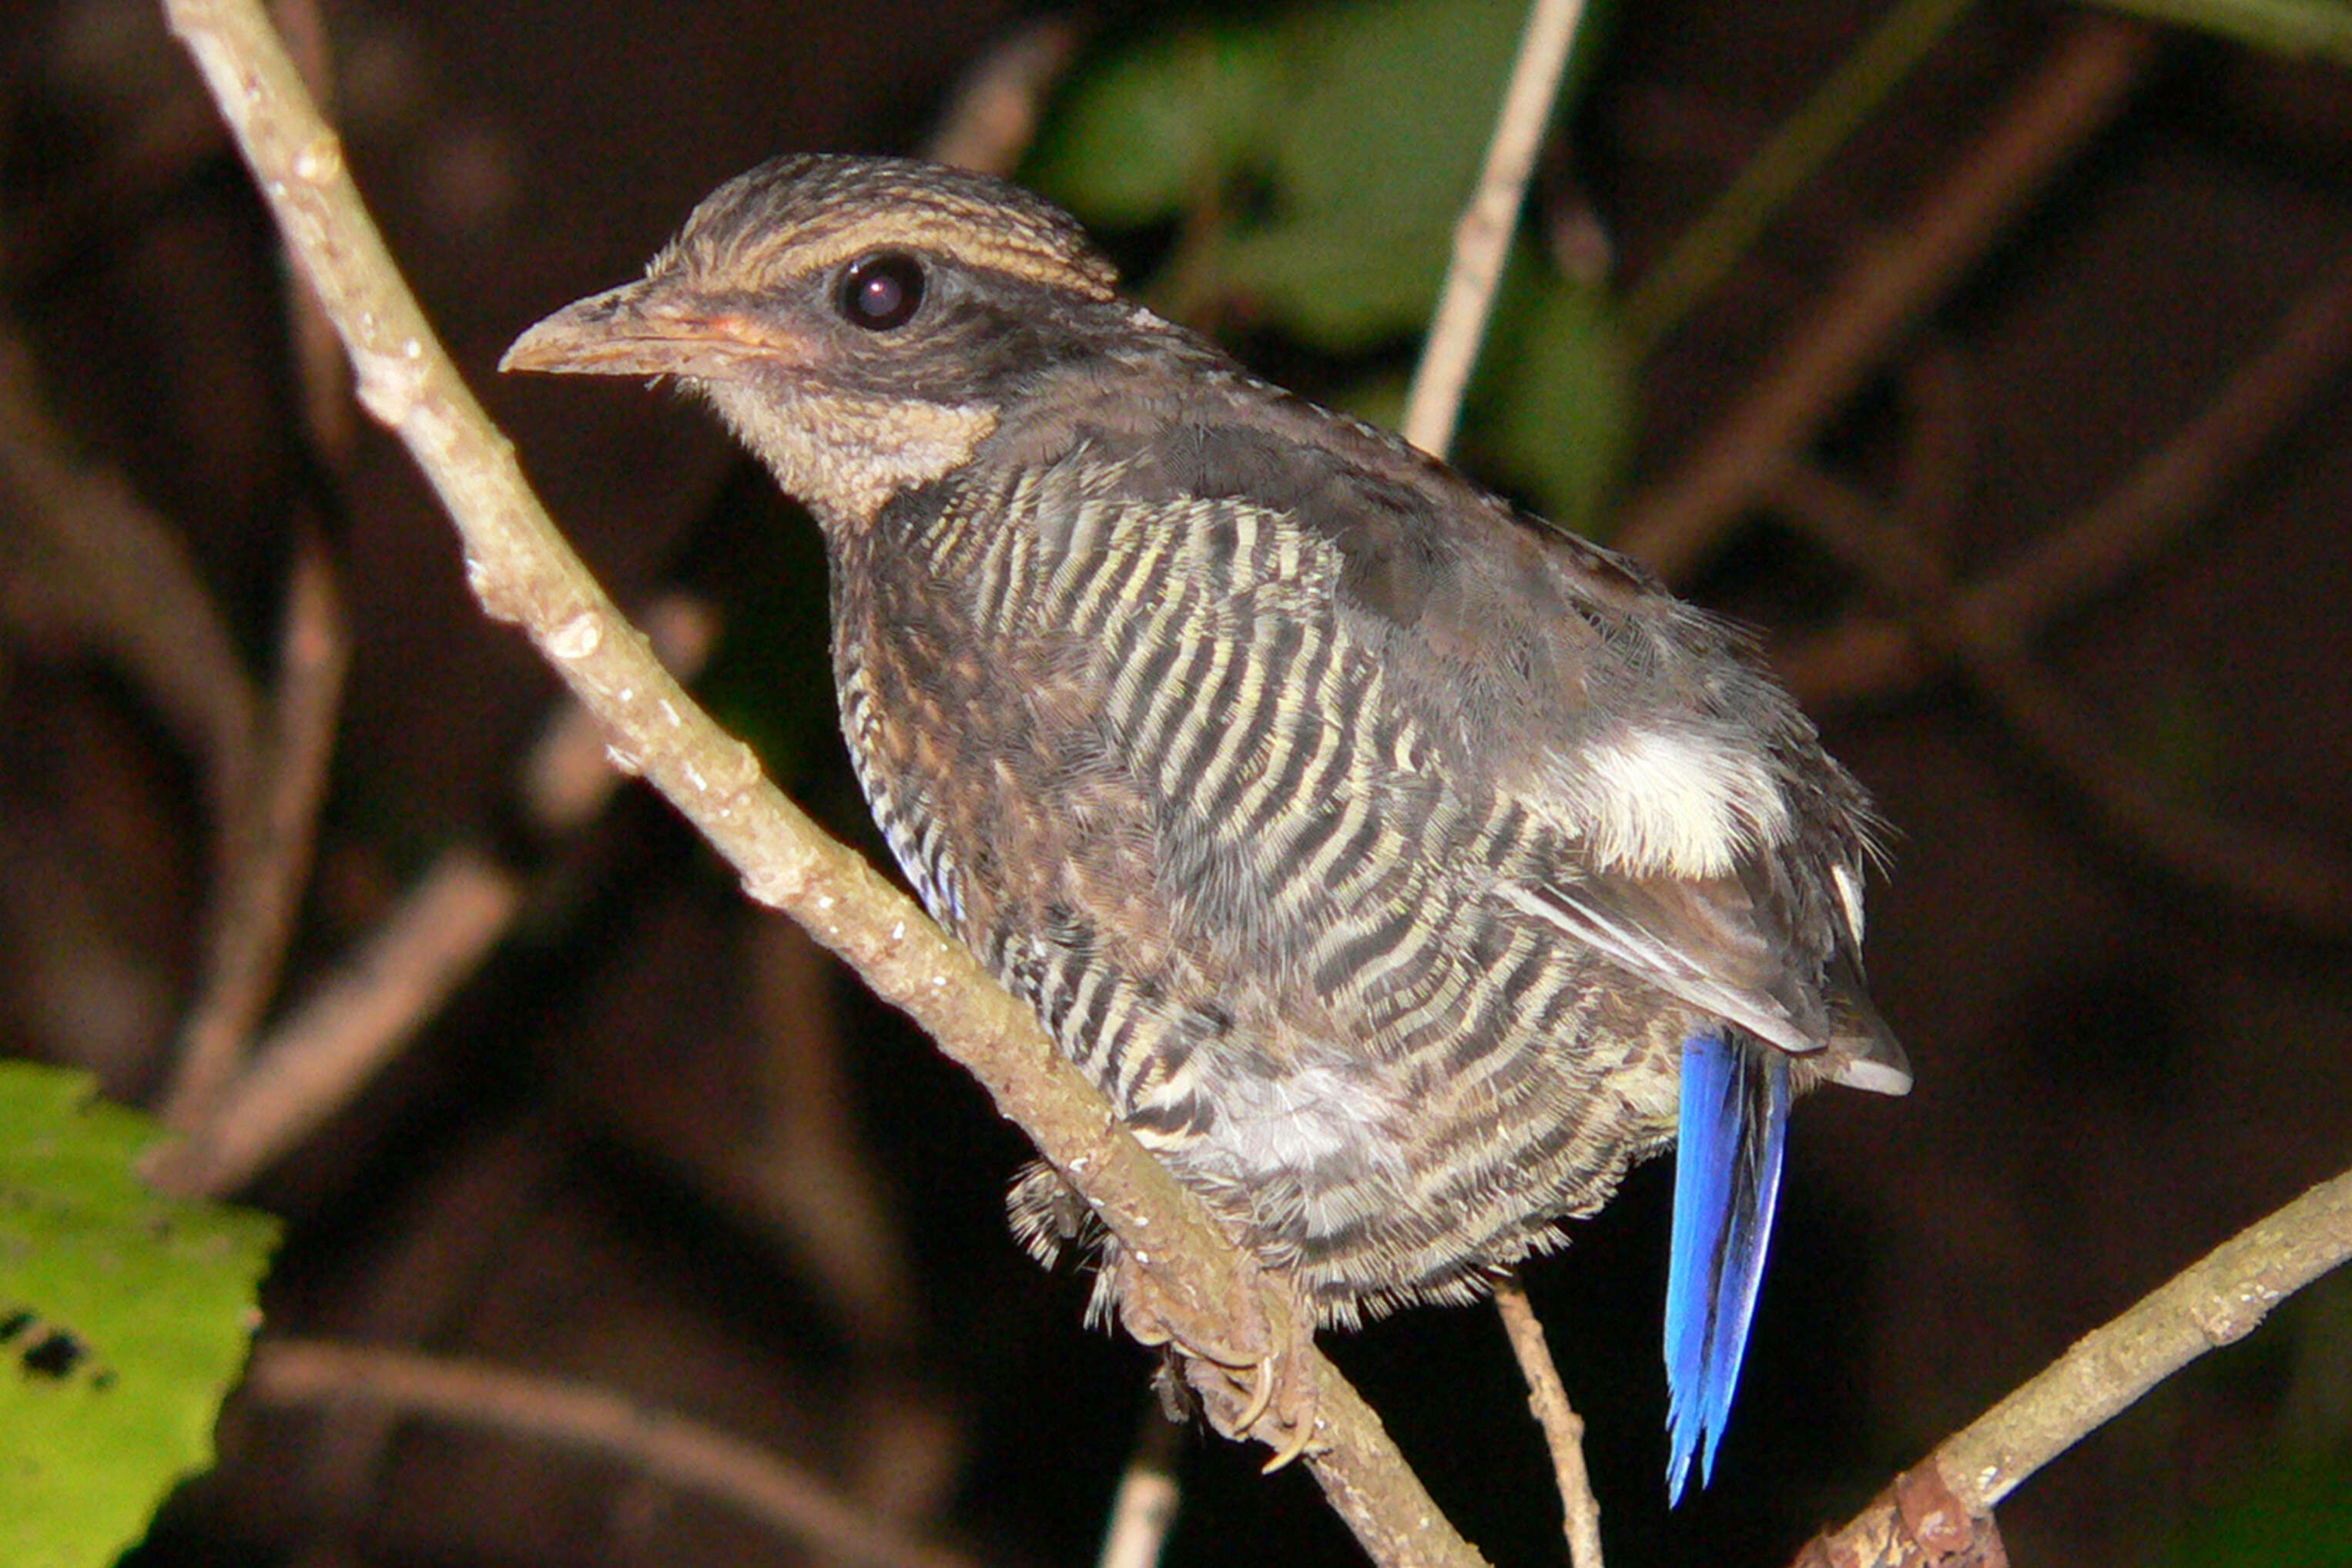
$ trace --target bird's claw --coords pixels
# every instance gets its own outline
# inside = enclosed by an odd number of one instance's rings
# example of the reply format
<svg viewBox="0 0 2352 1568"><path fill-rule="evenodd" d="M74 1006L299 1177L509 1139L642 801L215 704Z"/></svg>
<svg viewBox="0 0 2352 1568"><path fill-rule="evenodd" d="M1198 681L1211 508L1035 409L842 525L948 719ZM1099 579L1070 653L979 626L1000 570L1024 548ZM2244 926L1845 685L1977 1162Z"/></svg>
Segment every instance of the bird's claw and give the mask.
<svg viewBox="0 0 2352 1568"><path fill-rule="evenodd" d="M1309 1338L1297 1325L1312 1321L1305 1308L1262 1274L1257 1277L1255 1299L1219 1327L1235 1331L1236 1345L1223 1332L1208 1332L1198 1313L1180 1313L1145 1270L1128 1265L1119 1282L1120 1316L1130 1335L1145 1345L1167 1347L1213 1428L1234 1441L1255 1437L1275 1450L1265 1468L1267 1474L1281 1469L1307 1453L1315 1439L1317 1393L1310 1370L1300 1352Z"/></svg>
<svg viewBox="0 0 2352 1568"><path fill-rule="evenodd" d="M1260 1362L1253 1371L1253 1388L1249 1401L1234 1423L1237 1430L1247 1432L1271 1405L1276 1380L1274 1374L1275 1359L1269 1356Z"/></svg>
<svg viewBox="0 0 2352 1568"><path fill-rule="evenodd" d="M1294 1344L1241 1368L1200 1358L1187 1360L1186 1379L1198 1394L1210 1423L1221 1434L1237 1440L1255 1437L1275 1450L1263 1468L1267 1475L1282 1469L1304 1455L1313 1444L1318 1427L1316 1390L1305 1362Z"/></svg>

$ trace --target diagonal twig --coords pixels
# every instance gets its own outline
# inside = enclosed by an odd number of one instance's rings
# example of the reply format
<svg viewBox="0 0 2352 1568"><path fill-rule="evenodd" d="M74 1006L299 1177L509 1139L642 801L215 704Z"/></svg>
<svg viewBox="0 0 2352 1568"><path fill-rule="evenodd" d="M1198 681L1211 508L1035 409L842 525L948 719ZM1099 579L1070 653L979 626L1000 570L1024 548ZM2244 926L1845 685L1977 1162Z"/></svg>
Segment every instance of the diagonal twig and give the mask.
<svg viewBox="0 0 2352 1568"><path fill-rule="evenodd" d="M464 541L469 583L489 614L519 624L564 680L612 731L616 752L667 795L738 869L751 896L790 912L969 1069L1081 1194L1151 1279L1161 1316L1191 1342L1251 1355L1284 1346L1297 1377L1315 1393L1315 1429L1307 1459L1333 1505L1377 1561L1390 1564L1471 1564L1481 1559L1444 1521L1373 1414L1288 1317L1289 1305L1201 1206L1115 1120L1098 1093L1049 1044L1034 1018L856 853L829 839L762 774L750 748L722 732L666 673L562 540L523 480L510 444L490 426L404 285L344 167L343 155L254 0L167 0L167 16L198 65L299 264L344 339L362 405L402 439L445 503ZM1274 1441L1286 1435L1270 1419L1259 1428Z"/></svg>
<svg viewBox="0 0 2352 1568"><path fill-rule="evenodd" d="M1517 1275L1508 1274L1495 1282L1495 1299L1513 1350L1530 1391L1530 1407L1543 1431L1553 1462L1557 1486L1563 1501L1563 1524L1572 1568L1603 1568L1599 1504L1591 1489L1582 1453L1583 1422L1570 1405L1541 1326Z"/></svg>
<svg viewBox="0 0 2352 1568"><path fill-rule="evenodd" d="M2190 879L2208 884L2267 914L2334 937L2352 930L2352 869L2315 845L2252 822L2222 820L2180 801L2104 738L2098 728L2021 649L1996 639L1949 611L1953 601L1943 567L1852 488L1807 463L1783 472L1771 493L1782 510L1907 610L1912 637L1965 674L2011 726L2125 837Z"/></svg>
<svg viewBox="0 0 2352 1568"><path fill-rule="evenodd" d="M1424 451L1442 456L1451 443L1467 382L1477 357L1537 152L1549 121L1583 6L1583 0L1533 0L1493 138L1474 194L1458 224L1441 299L1409 393L1401 434Z"/></svg>
<svg viewBox="0 0 2352 1568"><path fill-rule="evenodd" d="M2135 25L2093 16L2074 23L2037 76L1997 118L1993 128L1920 204L1920 220L1897 241L1861 257L1807 325L1795 333L1691 458L1671 478L1627 505L1615 543L1671 580L1685 574L1801 450L1879 362L1887 348L1990 246L2034 193L2121 108L2155 51L2154 35Z"/></svg>
<svg viewBox="0 0 2352 1568"><path fill-rule="evenodd" d="M2221 504L2226 492L2352 359L2352 259L2347 259L2290 306L2269 342L2229 375L2206 406L2135 467L2118 484L2013 558L1954 588L1948 617L1973 638L1997 647L2024 648L2053 621L2116 586L2181 540ZM1785 670L1801 694L1816 702L1887 694L1929 675L1934 664L1906 625L1889 618L1862 616L1790 651Z"/></svg>
<svg viewBox="0 0 2352 1568"><path fill-rule="evenodd" d="M184 1025L161 1116L167 1124L184 1131L203 1124L228 1090L277 985L307 882L351 651L350 633L328 548L315 529L300 529L289 584L278 674L245 797L222 807L226 813L207 925L203 982Z"/></svg>
<svg viewBox="0 0 2352 1568"><path fill-rule="evenodd" d="M1980 1519L2042 1468L2200 1355L2247 1336L2284 1300L2352 1258L2352 1171L2321 1184L2230 1239L2120 1315L2076 1342L2059 1360L1941 1445L1907 1477L1927 1483L1909 1489L1938 1495L1967 1518ZM1796 1559L1800 1564L1864 1568L1930 1560L1909 1551L1922 1532L1917 1513L1900 1507L1902 1482L1849 1523L1810 1542ZM1943 1518L1932 1524L1964 1537L1964 1521Z"/></svg>
<svg viewBox="0 0 2352 1568"><path fill-rule="evenodd" d="M1475 363L1541 136L1549 119L1582 11L1582 0L1533 0L1479 182L1457 226L1440 304L1409 393L1402 433L1411 444L1441 456L1452 442L1467 382ZM1599 1514L1581 1456L1582 1422L1575 1415L1544 1342L1541 1325L1517 1279L1507 1276L1496 1283L1496 1300L1552 1457L1574 1568L1601 1568Z"/></svg>
<svg viewBox="0 0 2352 1568"><path fill-rule="evenodd" d="M13 526L0 531L0 597L18 618L68 626L102 648L122 667L199 766L207 810L215 823L226 822L247 795L261 704L217 605L178 532L143 502L121 471L69 457L75 447L42 406L31 350L11 328L0 322L0 500L8 503Z"/></svg>
<svg viewBox="0 0 2352 1568"><path fill-rule="evenodd" d="M398 906L256 1043L197 1117L174 1124L185 1136L159 1149L144 1168L148 1179L180 1194L222 1195L245 1184L351 1102L485 961L524 905L528 889L484 844L461 844L444 851L403 895ZM575 830L600 810L617 783L593 721L576 702L558 708L525 764L521 786L523 814L533 829L550 837ZM709 616L687 600L666 597L644 615L656 656L683 680L698 668L716 633Z"/></svg>
<svg viewBox="0 0 2352 1568"><path fill-rule="evenodd" d="M1718 198L1627 291L1621 314L1628 356L1640 361L1675 331L1740 262L1772 219L1946 34L1975 0L1900 0L1742 169Z"/></svg>

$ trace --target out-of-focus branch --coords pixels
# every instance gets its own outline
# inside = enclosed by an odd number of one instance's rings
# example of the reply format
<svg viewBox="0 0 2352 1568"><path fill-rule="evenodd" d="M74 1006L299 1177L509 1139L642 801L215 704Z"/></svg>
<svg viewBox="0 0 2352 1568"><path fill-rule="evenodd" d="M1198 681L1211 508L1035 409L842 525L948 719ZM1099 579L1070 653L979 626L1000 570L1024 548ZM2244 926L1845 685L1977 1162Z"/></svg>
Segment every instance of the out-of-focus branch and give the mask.
<svg viewBox="0 0 2352 1568"><path fill-rule="evenodd" d="M184 1027L164 1116L183 1128L201 1121L232 1077L272 990L299 903L340 700L349 643L325 551L314 535L303 538L289 581L276 697L267 707L247 676L215 601L171 527L140 501L120 473L71 461L69 442L40 408L30 353L0 328L0 490L14 496L18 528L0 531L0 586L13 617L33 624L62 624L110 654L195 758L213 828L212 888L201 991Z"/></svg>
<svg viewBox="0 0 2352 1568"><path fill-rule="evenodd" d="M1179 1495L1175 1470L1185 1434L1169 1419L1155 1398L1144 1416L1138 1438L1115 1497L1096 1568L1156 1568L1176 1515Z"/></svg>
<svg viewBox="0 0 2352 1568"><path fill-rule="evenodd" d="M1974 0L1903 0L1878 21L1868 37L1848 53L1794 114L1753 157L1703 216L1677 237L1671 249L1633 283L1622 304L1622 331L1628 354L1638 361L1671 334L1738 265L1769 223L1946 34Z"/></svg>
<svg viewBox="0 0 2352 1568"><path fill-rule="evenodd" d="M1627 505L1616 543L1671 579L1685 575L1790 464L1882 360L1889 346L1987 250L2036 191L2121 108L2156 50L2155 36L2143 27L2102 16L2074 22L2036 77L1995 119L1989 133L1920 205L1920 216L1898 237L1860 258L1807 325L1797 331L1677 473Z"/></svg>
<svg viewBox="0 0 2352 1568"><path fill-rule="evenodd" d="M2114 588L2120 580L2181 539L2194 522L2219 506L2226 489L2352 357L2352 258L2297 299L2262 351L2229 376L2209 405L2137 466L2121 484L1958 598L1953 609L1972 637L2020 647L2055 616Z"/></svg>
<svg viewBox="0 0 2352 1568"><path fill-rule="evenodd" d="M246 795L260 704L215 604L175 532L146 507L118 471L69 459L74 446L42 409L30 352L5 324L0 324L0 491L14 499L15 527L0 530L0 587L11 615L23 622L68 626L117 659L197 763L214 820L224 821Z"/></svg>
<svg viewBox="0 0 2352 1568"><path fill-rule="evenodd" d="M2018 735L2084 796L2119 836L2186 877L2274 917L2336 938L2352 931L2352 870L2318 845L2248 822L2225 822L2182 802L2107 741L2098 725L2021 650L1978 631L1952 612L1945 571L1906 532L1887 523L1865 497L1808 464L1786 469L1771 494L1788 515L1867 577L1910 616L1911 633L1935 656L1964 672Z"/></svg>
<svg viewBox="0 0 2352 1568"><path fill-rule="evenodd" d="M1533 0L1479 182L1455 229L1453 250L1438 307L1408 395L1401 434L1426 452L1443 455L1452 441L1466 384L1476 360L1537 152L1549 120L1584 0Z"/></svg>
<svg viewBox="0 0 2352 1568"><path fill-rule="evenodd" d="M1279 1351L1286 1373L1315 1398L1308 1461L1335 1507L1380 1563L1472 1564L1480 1559L1445 1522L1373 1415L1291 1321L1288 1302L1205 1212L1118 1123L1097 1092L1049 1045L1033 1016L859 857L826 837L761 772L751 749L719 731L666 673L557 534L522 479L509 443L489 425L404 287L345 169L342 153L253 0L167 0L169 20L194 56L293 253L345 342L362 405L403 440L447 507L464 542L470 584L490 615L520 624L562 678L614 733L616 757L644 773L740 871L751 896L791 912L968 1068L1078 1189L1150 1280L1158 1316L1188 1345L1228 1364L1256 1363ZM1276 1444L1290 1436L1270 1414L1257 1432Z"/></svg>
<svg viewBox="0 0 2352 1568"><path fill-rule="evenodd" d="M275 690L246 796L229 808L207 921L205 964L202 984L184 1027L161 1117L183 1131L203 1124L229 1087L275 990L307 881L350 655L350 635L327 547L315 530L300 530L289 580Z"/></svg>
<svg viewBox="0 0 2352 1568"><path fill-rule="evenodd" d="M924 156L935 162L1000 176L1010 175L1030 146L1046 97L1073 58L1080 41L1080 27L1070 16L1051 16L1030 22L998 43L961 79L939 128L924 149Z"/></svg>
<svg viewBox="0 0 2352 1568"><path fill-rule="evenodd" d="M617 1460L665 1483L719 1500L829 1560L887 1568L976 1568L972 1558L911 1536L885 1521L869 1516L819 1480L761 1448L682 1415L646 1405L600 1388L487 1365L391 1349L280 1340L258 1346L245 1385L250 1394L273 1405L326 1408L354 1405L528 1436Z"/></svg>
<svg viewBox="0 0 2352 1568"><path fill-rule="evenodd" d="M462 850L444 857L372 937L360 956L305 998L225 1090L220 1102L181 1140L160 1147L146 1167L149 1179L171 1192L216 1194L233 1190L337 1111L394 1056L418 1021L435 1014L509 922L520 900L520 887L504 868Z"/></svg>
<svg viewBox="0 0 2352 1568"><path fill-rule="evenodd" d="M185 1137L161 1148L147 1164L148 1179L182 1194L218 1195L236 1190L304 1139L360 1093L486 959L523 906L526 889L517 874L479 846L460 846L445 852L363 942L257 1044L195 1114L174 1123ZM583 708L564 702L525 765L521 794L528 821L550 837L577 829L601 808L620 781L606 758L606 744ZM664 666L686 678L707 656L715 629L709 614L684 599L664 599L646 614L652 646Z"/></svg>
<svg viewBox="0 0 2352 1568"><path fill-rule="evenodd" d="M2320 1184L2228 1241L2116 1319L2079 1340L2062 1358L1949 1439L1854 1521L1810 1542L1796 1559L1800 1568L1906 1568L1944 1559L1921 1551L1921 1535L1936 1531L1963 1542L1972 1533L1968 1521L1984 1518L2033 1473L2199 1356L2245 1337L2284 1300L2352 1258L2352 1172ZM1923 1510L1915 1500L1935 1498L1948 1506Z"/></svg>
<svg viewBox="0 0 2352 1568"><path fill-rule="evenodd" d="M2297 300L2263 348L2229 377L2207 406L2142 461L2118 485L2010 561L1954 591L1948 614L1972 640L2021 650L2054 620L2105 592L2182 540L2198 519L2210 515L2247 468L2352 358L2352 265L2345 265ZM1935 661L1901 623L1880 617L1856 619L1790 653L1791 681L1810 702L1886 696L1932 673Z"/></svg>

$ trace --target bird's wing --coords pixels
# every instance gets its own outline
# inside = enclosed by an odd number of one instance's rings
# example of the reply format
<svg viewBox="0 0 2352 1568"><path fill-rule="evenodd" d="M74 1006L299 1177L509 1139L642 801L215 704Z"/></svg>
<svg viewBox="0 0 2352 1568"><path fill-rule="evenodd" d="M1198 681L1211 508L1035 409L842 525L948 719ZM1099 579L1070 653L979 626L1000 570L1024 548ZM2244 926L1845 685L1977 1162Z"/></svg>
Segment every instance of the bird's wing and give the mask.
<svg viewBox="0 0 2352 1568"><path fill-rule="evenodd" d="M1387 690L1431 732L1462 794L1513 799L1554 829L1561 851L1533 875L1522 866L1495 882L1494 896L1687 1003L1796 1053L1839 1042L1844 1055L1899 1065L1899 1054L1861 999L1853 956L1860 943L1859 881L1868 817L1860 792L1820 750L1810 723L1758 665L1735 629L1675 600L1634 563L1520 514L1382 434L1279 399L1246 421L1206 422L1151 444L1160 483L1189 496L1245 496L1274 508L1336 558L1335 613L1380 663ZM1900 1068L1864 1086L1892 1088ZM1300 460L1302 443L1326 460Z"/></svg>
<svg viewBox="0 0 2352 1568"><path fill-rule="evenodd" d="M1676 601L1635 563L1522 515L1382 433L1253 385L1244 395L1180 392L1162 404L1100 401L1035 438L1041 540L1051 553L1092 552L1135 528L1232 529L1236 509L1296 542L1297 587L1311 586L1344 639L1380 667L1384 702L1412 723L1456 805L1475 816L1490 801L1517 805L1558 849L1546 858L1496 868L1490 891L1519 918L1541 921L1668 994L1796 1053L1840 1044L1839 1057L1900 1061L1848 977L1859 942L1859 881L1866 813L1860 792L1820 750L1809 723L1726 624ZM1259 851L1209 821L1192 843L1244 866ZM1226 925L1256 915L1246 875L1189 878L1187 883L1235 890ZM1292 710L1289 722L1367 726L1371 715ZM1292 598L1285 616L1316 614L1313 603ZM1863 1087L1895 1088L1900 1069Z"/></svg>

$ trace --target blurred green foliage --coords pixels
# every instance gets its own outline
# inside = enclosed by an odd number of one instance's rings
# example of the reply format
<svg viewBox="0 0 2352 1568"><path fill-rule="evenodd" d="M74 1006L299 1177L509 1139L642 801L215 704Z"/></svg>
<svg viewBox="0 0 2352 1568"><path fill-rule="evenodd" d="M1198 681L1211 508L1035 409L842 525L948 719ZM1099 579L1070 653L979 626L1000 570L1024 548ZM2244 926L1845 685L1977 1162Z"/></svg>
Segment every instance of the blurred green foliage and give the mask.
<svg viewBox="0 0 2352 1568"><path fill-rule="evenodd" d="M1168 262L1141 289L1169 314L1216 326L1244 326L1341 362L1335 401L1369 417L1393 416L1400 401L1393 352L1415 344L1433 310L1463 205L1474 185L1526 16L1520 0L1368 0L1274 13L1263 18L1200 20L1113 45L1077 74L1049 115L1024 178L1102 232L1173 231ZM1470 404L1474 420L1462 443L1472 465L1562 521L1590 531L1619 474L1631 431L1632 376L1618 346L1613 307L1600 288L1562 276L1524 238L1516 247ZM1570 66L1570 92L1592 50L1590 21Z"/></svg>
<svg viewBox="0 0 2352 1568"><path fill-rule="evenodd" d="M2247 1481L2229 1503L2204 1515L2175 1540L2163 1560L2171 1568L2344 1568L2352 1563L2352 1441L2331 1456L2292 1456L2272 1464Z"/></svg>
<svg viewBox="0 0 2352 1568"><path fill-rule="evenodd" d="M2316 55L2352 65L2352 0L2104 0L2113 9L2140 14L2149 19L2193 28L2288 56Z"/></svg>
<svg viewBox="0 0 2352 1568"><path fill-rule="evenodd" d="M22 1062L0 1062L0 1561L14 1568L100 1568L143 1536L150 1518L176 1480L212 1463L212 1430L221 1402L241 1371L257 1321L257 1288L278 1237L278 1222L259 1214L159 1196L137 1180L136 1162L161 1132L145 1116L93 1100L89 1077Z"/></svg>

